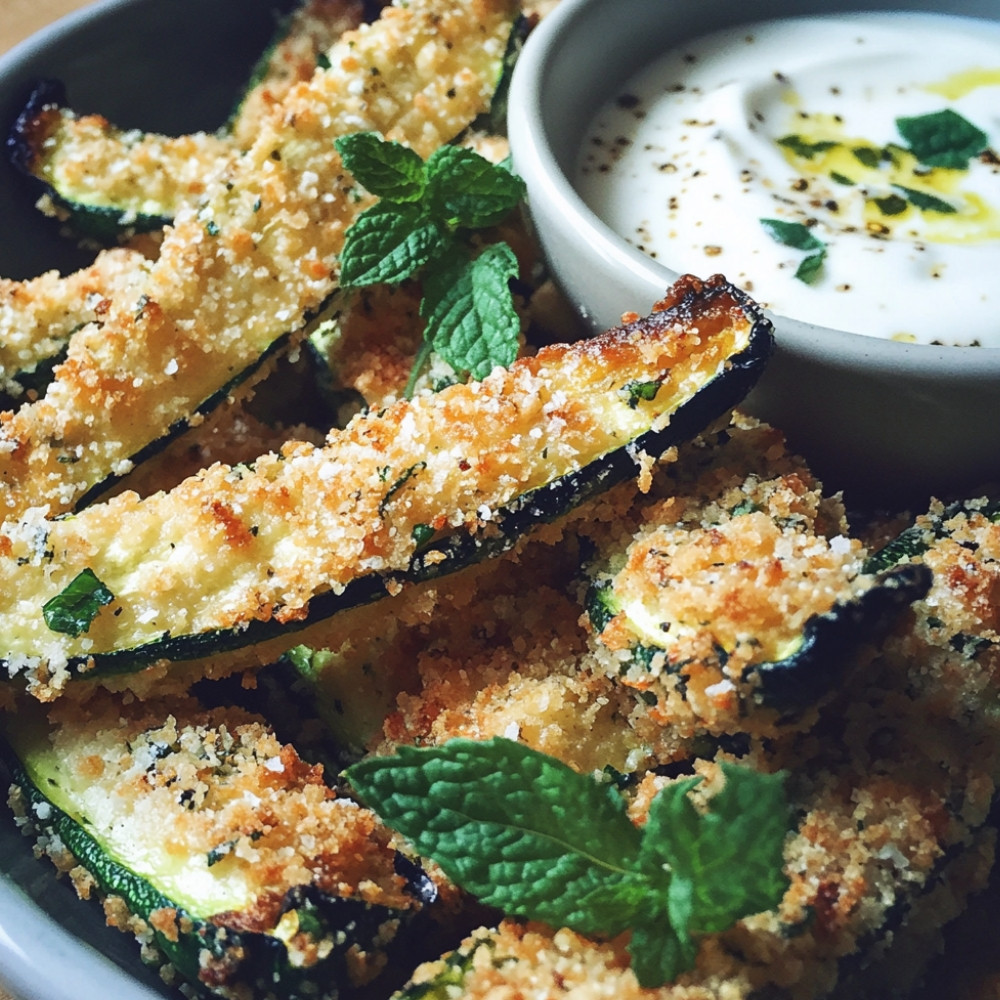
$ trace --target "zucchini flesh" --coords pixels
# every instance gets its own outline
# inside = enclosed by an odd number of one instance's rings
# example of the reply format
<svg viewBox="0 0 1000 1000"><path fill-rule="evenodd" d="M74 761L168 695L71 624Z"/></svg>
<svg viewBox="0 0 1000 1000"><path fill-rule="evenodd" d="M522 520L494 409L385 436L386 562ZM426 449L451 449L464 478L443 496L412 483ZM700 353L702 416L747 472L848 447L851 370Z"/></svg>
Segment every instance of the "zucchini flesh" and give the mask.
<svg viewBox="0 0 1000 1000"><path fill-rule="evenodd" d="M651 316L587 341L546 348L477 384L459 385L356 418L322 448L295 443L247 468L212 467L168 492L143 499L127 493L60 520L33 516L7 523L0 533L0 588L13 598L0 613L0 645L9 674L24 674L38 695L50 698L72 676L131 671L153 661L194 659L286 634L333 613L399 590L404 582L431 579L508 549L533 527L559 517L589 497L635 474L642 451L654 456L695 434L742 399L758 378L772 347L771 327L747 298L720 279L704 283L690 277L680 280ZM92 573L115 597L77 638L48 628L42 609L84 571ZM655 392L636 392L636 386L654 386Z"/></svg>
<svg viewBox="0 0 1000 1000"><path fill-rule="evenodd" d="M376 130L425 156L452 138L489 105L515 15L513 0L412 0L346 36L330 51L331 66L292 91L279 114L266 119L252 148L208 185L202 208L182 210L163 240L159 257L134 295L113 304L100 331L81 330L72 339L67 357L42 400L3 416L0 425L0 516L9 517L44 504L54 513L72 509L111 477L126 473L138 455L165 442L280 341L320 307L336 286L337 260L347 225L370 203L346 177L333 144L335 137L357 129Z"/></svg>
<svg viewBox="0 0 1000 1000"><path fill-rule="evenodd" d="M38 204L45 213L59 218L75 235L103 244L123 241L138 233L156 231L172 220L183 205L196 205L206 191L206 180L219 172L238 152L251 146L266 116L285 98L294 84L308 79L317 68L318 58L340 35L362 23L362 5L354 0L309 0L287 18L279 37L259 62L227 131L169 136L116 127L99 114L80 116L66 106L65 86L53 79L38 83L11 129L7 143L11 162L21 173L39 182L44 193Z"/></svg>
<svg viewBox="0 0 1000 1000"><path fill-rule="evenodd" d="M52 367L65 356L66 345L72 333L86 324L100 321L115 296L127 294L130 286L140 279L149 263L141 253L123 248L116 248L101 252L91 265L64 277L53 271L27 281L0 280L0 391L12 404L30 390L40 391L50 379Z"/></svg>
<svg viewBox="0 0 1000 1000"><path fill-rule="evenodd" d="M72 233L103 245L119 242L138 234L160 229L169 222L183 205L196 203L205 193L207 180L237 152L230 139L203 132L171 137L116 128L100 115L79 116L66 107L65 87L57 80L39 82L13 126L7 141L11 162L21 173L40 182L45 193L38 203L43 212L67 224Z"/></svg>
<svg viewBox="0 0 1000 1000"><path fill-rule="evenodd" d="M718 693L785 712L797 712L836 690L860 645L880 638L911 603L926 596L932 576L925 566L906 566L889 570L867 580L867 588L855 596L836 600L827 610L810 615L794 634L783 629L780 638L741 637L730 648L716 636L705 636L706 624L673 620L643 607L641 603L623 604L616 601L610 582L590 588L586 609L593 627L602 632L614 623L616 647L621 641L621 630L631 634L627 655L620 668L627 682L649 691L650 681L664 673L685 676L710 670L710 676L699 681L702 689L721 684L725 688ZM742 657L733 683L728 662L741 645L753 647L754 651ZM697 659L684 654L708 639L711 651ZM690 696L685 679L679 682L686 696Z"/></svg>
<svg viewBox="0 0 1000 1000"><path fill-rule="evenodd" d="M773 430L733 423L716 442L711 464L691 482L675 483L629 539L603 545L585 603L597 650L604 649L605 669L635 689L667 720L690 714L714 729L763 724L776 713L747 713L749 705L772 709L789 719L838 687L859 646L880 636L909 604L926 594L931 578L923 567L899 567L882 574L865 573L862 544L848 540L842 519L829 522L818 487L785 457L783 474L753 472L747 475L741 452L754 449L779 455Z"/></svg>
<svg viewBox="0 0 1000 1000"><path fill-rule="evenodd" d="M885 635L910 605L926 596L933 578L927 567L913 566L893 569L877 576L869 588L853 599L836 602L829 611L811 617L803 626L801 639L796 648L779 659L761 662L750 667L743 677L758 684L755 699L762 704L786 710L799 708L813 703L837 688L852 662L853 655L862 644L876 641Z"/></svg>
<svg viewBox="0 0 1000 1000"><path fill-rule="evenodd" d="M202 711L191 698L131 707L108 697L88 702L87 711L54 719L55 729L36 711L20 711L5 724L5 758L17 789L11 800L57 863L66 864L59 851L68 850L86 875L75 874L76 885L116 899L107 911L124 930L151 932L158 949L187 981L228 997L250 988L259 996L337 996L339 987L372 979L382 970L389 947L435 895L419 867L399 861L386 832L368 811L336 796L322 782L317 769L301 761L290 746L282 747L262 722L235 710Z"/></svg>

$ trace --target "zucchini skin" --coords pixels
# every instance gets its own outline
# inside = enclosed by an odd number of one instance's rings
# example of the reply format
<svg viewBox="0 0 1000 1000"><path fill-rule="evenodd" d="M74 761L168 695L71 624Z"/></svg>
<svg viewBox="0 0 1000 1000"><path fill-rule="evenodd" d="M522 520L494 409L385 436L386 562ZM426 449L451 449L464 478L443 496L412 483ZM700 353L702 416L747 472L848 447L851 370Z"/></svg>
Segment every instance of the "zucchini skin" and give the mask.
<svg viewBox="0 0 1000 1000"><path fill-rule="evenodd" d="M1000 500L963 500L949 504L940 512L928 512L916 523L906 528L895 538L869 557L865 567L867 572L882 572L920 557L932 547L935 541L947 537L949 533L947 525L950 520L964 514L975 514L983 516L992 523L1000 523Z"/></svg>
<svg viewBox="0 0 1000 1000"><path fill-rule="evenodd" d="M0 418L0 516L7 517L47 503L52 513L77 509L84 494L130 471L135 456L145 452L260 357L274 341L299 329L335 291L345 228L371 203L345 172L332 140L359 127L378 131L426 156L453 138L488 107L516 13L514 0L412 0L378 21L347 34L331 51L331 66L292 90L278 112L266 119L252 147L206 184L203 204L180 212L165 234L149 274L123 301L113 302L99 335L81 329L44 397Z"/></svg>
<svg viewBox="0 0 1000 1000"><path fill-rule="evenodd" d="M236 626L163 634L157 623L152 640L124 642L112 615L107 618L108 639L66 646L65 672L85 678L132 672L151 662L200 659L281 636L291 645L296 631L339 612L397 592L403 585L437 578L509 549L534 527L557 519L587 499L634 475L639 452L655 455L694 435L748 394L772 352L772 328L749 299L719 278L705 282L689 277L678 282L660 309L649 317L590 340L545 351L480 384L459 385L357 420L320 452L306 456L318 470L342 461L373 473L403 446L370 446L369 441L393 441L401 427L414 427L415 443L425 437L426 459L406 451L410 466L395 481L379 472L381 498L368 496L371 546L390 528L383 570L365 572L333 553L316 555L329 562L336 578L307 580L308 601L283 614L263 597L271 576L257 583L253 606L260 613L244 612ZM287 488L262 474L218 471L219 480L190 481L178 489L194 491L185 506L204 502L193 498L210 491L214 504L229 510L247 509L250 521L241 547L233 555L231 576L273 574L271 555L254 547L258 540L250 504L262 504L261 488L276 498ZM84 532L88 523L113 524L116 537L107 543L116 551L129 522L110 505L96 505L67 520L49 522L50 547L61 548L55 534ZM662 365L673 364L679 387L637 407L623 399L623 386L657 377ZM17 613L0 616L7 666L16 675L20 656L40 653L15 637ZM528 486L512 486L499 474L513 458L496 459L514 434L528 434L533 445L511 468ZM29 572L17 553L0 560L0 571L24 608L27 592L17 581ZM327 486L312 480L295 510L324 509ZM536 413L539 380L550 385L552 417ZM139 502L136 514L146 525L159 503L178 502L169 497ZM434 537L418 546L412 534L419 525L439 523ZM568 419L575 423L574 436L547 444ZM457 432L449 449L448 418L474 437L468 441ZM437 487L431 495L418 477L423 466ZM90 561L97 576L107 575L96 552ZM498 419L495 401L502 399L510 417ZM285 466L271 462L267 476L279 475ZM467 449L469 462L457 459L455 449ZM483 524L479 512L484 504L491 510ZM481 474L470 462L485 462ZM142 564L143 554L125 556Z"/></svg>
<svg viewBox="0 0 1000 1000"><path fill-rule="evenodd" d="M727 428L716 427L682 450L643 509L622 519L618 529L599 542L583 571L590 647L607 676L636 691L658 723L679 726L701 725L711 732L774 732L776 723L809 724L818 703L834 693L848 672L931 585L931 574L922 566L891 567L881 574L867 570L868 551L851 533L839 498L829 497L798 456L789 451L782 433L737 414Z"/></svg>
<svg viewBox="0 0 1000 1000"><path fill-rule="evenodd" d="M318 65L319 57L342 33L363 23L362 5L356 0L308 0L286 17L269 47L258 62L228 123L216 133L199 133L176 137L119 129L98 115L78 116L69 108L65 84L56 78L38 81L7 134L8 161L43 195L42 210L60 219L74 236L108 247L142 233L155 232L169 224L184 205L196 205L203 193L201 179L214 173L251 144L264 118L298 80L308 80ZM77 183L76 162L87 159L123 167L112 179L102 176L97 187L91 170Z"/></svg>
<svg viewBox="0 0 1000 1000"><path fill-rule="evenodd" d="M758 682L754 699L761 705L787 711L797 711L818 701L841 683L851 663L852 655L860 645L880 639L911 603L925 597L932 583L931 571L921 564L891 569L880 575L872 587L854 599L837 603L829 612L811 617L804 626L801 646L791 655L781 660L752 665L744 674L745 680Z"/></svg>
<svg viewBox="0 0 1000 1000"><path fill-rule="evenodd" d="M146 923L157 948L175 970L201 994L238 999L250 989L255 997L294 1000L312 998L336 999L355 973L352 951L384 954L390 949L409 947L411 935L418 932L427 907L437 902L437 889L418 864L397 853L396 872L407 881L405 891L416 903L406 910L351 897L329 895L314 885L298 885L284 892L280 914L294 912L313 939L331 943L328 951L312 963L298 964L292 961L285 943L276 935L247 928L247 920L241 912L220 913L207 918L195 916L145 878L111 855L89 829L55 804L29 775L28 766L8 740L0 735L0 764L8 771L29 822L25 832L38 832L65 848L95 881L100 896L121 898L131 916Z"/></svg>
<svg viewBox="0 0 1000 1000"><path fill-rule="evenodd" d="M90 323L99 324L112 299L127 293L130 286L141 277L149 262L140 251L118 247L101 252L89 265L64 276L53 270L26 281L0 280L0 409L12 409L33 393L41 394L51 378L53 368L65 358L68 342L75 332Z"/></svg>
<svg viewBox="0 0 1000 1000"><path fill-rule="evenodd" d="M124 205L84 200L68 189L45 178L43 160L46 150L46 143L59 126L67 100L66 88L61 80L49 78L37 83L11 126L6 138L7 156L12 166L38 189L52 203L46 212L63 220L74 234L102 245L112 245L137 234L152 232L163 228L174 217L176 206L168 201L159 212L138 211ZM120 141L120 136L112 131L109 138Z"/></svg>
<svg viewBox="0 0 1000 1000"><path fill-rule="evenodd" d="M852 599L839 601L827 612L812 615L803 626L800 643L792 654L781 659L751 664L743 671L742 682L748 686L753 703L791 717L833 692L842 681L852 662L852 656L861 645L880 639L910 604L926 596L932 581L931 571L923 565L915 564L890 569L882 573L869 589ZM594 630L600 634L618 612L612 601L610 581L599 581L590 586L586 601L587 615ZM628 650L632 662L647 669L655 656L664 650L651 645L638 643Z"/></svg>

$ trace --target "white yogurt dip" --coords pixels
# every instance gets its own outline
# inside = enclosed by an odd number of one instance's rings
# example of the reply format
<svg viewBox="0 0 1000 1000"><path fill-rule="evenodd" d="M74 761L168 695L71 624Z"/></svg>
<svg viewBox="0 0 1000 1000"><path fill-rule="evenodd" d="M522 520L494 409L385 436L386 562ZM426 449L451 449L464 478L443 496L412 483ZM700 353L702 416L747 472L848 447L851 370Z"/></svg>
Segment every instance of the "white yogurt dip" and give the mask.
<svg viewBox="0 0 1000 1000"><path fill-rule="evenodd" d="M640 72L596 115L581 152L574 183L584 200L609 226L641 250L674 270L704 275L720 271L776 313L823 326L900 340L1000 347L1000 81L1000 26L995 22L933 14L895 13L792 19L742 26L684 44Z"/></svg>

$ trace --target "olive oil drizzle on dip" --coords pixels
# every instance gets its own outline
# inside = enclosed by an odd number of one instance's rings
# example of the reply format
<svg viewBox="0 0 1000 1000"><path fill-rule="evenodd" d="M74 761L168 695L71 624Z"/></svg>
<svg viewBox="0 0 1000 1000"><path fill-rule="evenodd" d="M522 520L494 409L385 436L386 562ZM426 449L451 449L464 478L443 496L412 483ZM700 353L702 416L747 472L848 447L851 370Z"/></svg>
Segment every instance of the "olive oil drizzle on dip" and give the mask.
<svg viewBox="0 0 1000 1000"><path fill-rule="evenodd" d="M1000 347L1000 158L1000 23L935 14L894 13L786 19L741 26L685 43L636 74L595 116L581 149L575 181L580 196L613 229L645 253L677 271L722 272L774 312L813 324L904 341Z"/></svg>

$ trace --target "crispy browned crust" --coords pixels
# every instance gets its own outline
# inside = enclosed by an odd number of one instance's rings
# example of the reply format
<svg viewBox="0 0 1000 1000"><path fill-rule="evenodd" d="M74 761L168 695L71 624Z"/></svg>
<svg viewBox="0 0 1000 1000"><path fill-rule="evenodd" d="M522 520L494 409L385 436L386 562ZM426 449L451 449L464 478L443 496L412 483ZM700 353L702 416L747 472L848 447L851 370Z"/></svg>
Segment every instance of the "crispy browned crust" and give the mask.
<svg viewBox="0 0 1000 1000"><path fill-rule="evenodd" d="M43 520L35 513L0 528L0 587L18 595L16 604L0 613L8 669L25 673L50 693L63 686L67 658L154 642L167 632L174 637L242 627L253 621L301 621L316 594L341 589L364 574L406 569L417 548L417 525L448 534L460 530L489 535L491 520L511 499L582 468L648 430L665 426L678 406L697 395L751 341L756 316L724 281L680 280L653 315L586 341L544 348L483 380L397 403L384 412L361 414L320 448L299 442L262 457L250 469L212 466L168 492L141 499L129 492L89 507L72 518ZM40 610L86 567L116 596L79 639L49 630ZM664 377L670 375L653 401L632 402L625 386Z"/></svg>
<svg viewBox="0 0 1000 1000"><path fill-rule="evenodd" d="M321 304L332 290L346 227L367 204L342 170L333 140L344 132L370 129L410 145L425 157L489 106L502 51L484 54L482 40L506 38L514 11L512 0L471 0L458 6L438 0L415 0L404 7L387 8L379 21L346 34L331 51L331 68L292 88L286 101L262 125L252 148L209 184L201 210L183 210L164 239L158 259L134 295L114 303L99 334L88 328L72 337L68 356L42 400L0 418L0 516L15 516L32 506L46 506L53 512L70 509L97 483L128 470L133 456L191 414Z"/></svg>
<svg viewBox="0 0 1000 1000"><path fill-rule="evenodd" d="M27 281L0 279L0 390L17 398L23 393L17 379L22 372L32 370L35 365L58 354L74 331L90 323L101 323L115 297L128 293L129 287L141 280L150 263L145 255L137 250L118 248L99 253L91 265L64 277L54 270Z"/></svg>
<svg viewBox="0 0 1000 1000"><path fill-rule="evenodd" d="M287 29L270 54L263 74L240 103L231 128L232 139L240 149L250 148L256 138L256 131L277 105L283 101L294 86L309 79L317 69L318 57L325 54L345 32L358 27L364 20L365 6L362 0L304 0L291 15Z"/></svg>

